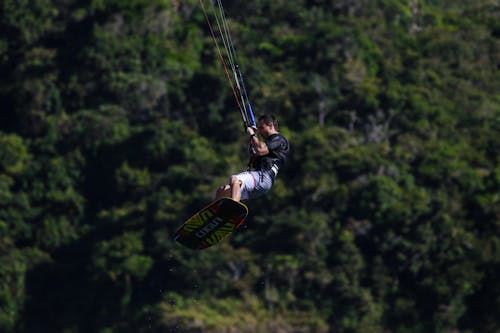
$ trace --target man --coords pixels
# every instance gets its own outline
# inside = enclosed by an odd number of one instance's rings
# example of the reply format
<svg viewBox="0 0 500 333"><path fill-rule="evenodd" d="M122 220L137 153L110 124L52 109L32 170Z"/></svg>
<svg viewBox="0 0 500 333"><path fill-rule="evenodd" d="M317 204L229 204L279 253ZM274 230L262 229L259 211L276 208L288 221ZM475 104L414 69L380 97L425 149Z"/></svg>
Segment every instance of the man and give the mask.
<svg viewBox="0 0 500 333"><path fill-rule="evenodd" d="M253 199L266 193L272 187L279 170L285 163L288 157L289 151L289 144L286 138L279 133L278 123L274 115L264 115L258 118L257 127L257 132L264 140L260 140L256 133L256 129L252 127L246 128L250 138L251 160L250 165L254 167L255 171L247 171L231 176L229 184L224 185L217 189L216 194L216 199L224 197L230 197L236 201Z"/></svg>

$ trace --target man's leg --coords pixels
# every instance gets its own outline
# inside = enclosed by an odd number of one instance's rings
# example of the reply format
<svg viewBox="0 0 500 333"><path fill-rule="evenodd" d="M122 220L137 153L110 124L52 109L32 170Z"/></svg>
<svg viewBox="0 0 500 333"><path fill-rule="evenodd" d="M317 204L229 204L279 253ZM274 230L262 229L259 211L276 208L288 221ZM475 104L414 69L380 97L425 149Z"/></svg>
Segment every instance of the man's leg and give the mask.
<svg viewBox="0 0 500 333"><path fill-rule="evenodd" d="M241 200L242 188L242 181L236 177L232 175L231 180L231 195L232 199L236 201L240 201Z"/></svg>
<svg viewBox="0 0 500 333"><path fill-rule="evenodd" d="M227 184L220 187L216 190L215 199L216 200L218 200L225 197L230 197L231 195L231 186L228 184Z"/></svg>

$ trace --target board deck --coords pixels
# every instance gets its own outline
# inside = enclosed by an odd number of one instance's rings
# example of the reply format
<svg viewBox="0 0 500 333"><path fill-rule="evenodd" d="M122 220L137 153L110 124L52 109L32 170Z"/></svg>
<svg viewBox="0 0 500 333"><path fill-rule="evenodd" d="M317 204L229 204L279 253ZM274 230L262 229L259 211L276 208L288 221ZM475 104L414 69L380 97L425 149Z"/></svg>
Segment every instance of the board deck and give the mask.
<svg viewBox="0 0 500 333"><path fill-rule="evenodd" d="M248 209L246 205L240 202L235 201L229 198L223 198L213 202L199 211L181 225L174 235L175 240L187 247L194 249L203 249L216 244L227 237L243 223L248 214Z"/></svg>

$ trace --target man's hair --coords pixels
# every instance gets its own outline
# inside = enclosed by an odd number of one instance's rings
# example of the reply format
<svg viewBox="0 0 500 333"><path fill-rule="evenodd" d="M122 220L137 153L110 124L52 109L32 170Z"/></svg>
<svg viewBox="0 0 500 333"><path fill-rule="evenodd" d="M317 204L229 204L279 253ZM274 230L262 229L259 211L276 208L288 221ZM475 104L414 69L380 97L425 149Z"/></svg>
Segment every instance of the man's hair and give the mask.
<svg viewBox="0 0 500 333"><path fill-rule="evenodd" d="M258 119L258 122L262 121L268 125L273 124L274 128L277 130L279 130L278 122L275 116L271 114L263 114L265 115L261 115Z"/></svg>

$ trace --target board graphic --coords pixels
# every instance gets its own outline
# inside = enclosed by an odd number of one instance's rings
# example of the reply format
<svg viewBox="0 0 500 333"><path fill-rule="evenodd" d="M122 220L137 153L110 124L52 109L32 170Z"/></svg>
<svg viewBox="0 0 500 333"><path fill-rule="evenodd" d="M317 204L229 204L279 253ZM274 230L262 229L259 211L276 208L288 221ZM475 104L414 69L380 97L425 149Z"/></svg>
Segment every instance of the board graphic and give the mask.
<svg viewBox="0 0 500 333"><path fill-rule="evenodd" d="M229 198L223 198L215 201L199 211L180 226L174 235L175 240L187 247L194 249L204 249L213 245L219 242L227 237L243 223L248 214L248 209L246 205L240 202L235 201Z"/></svg>

